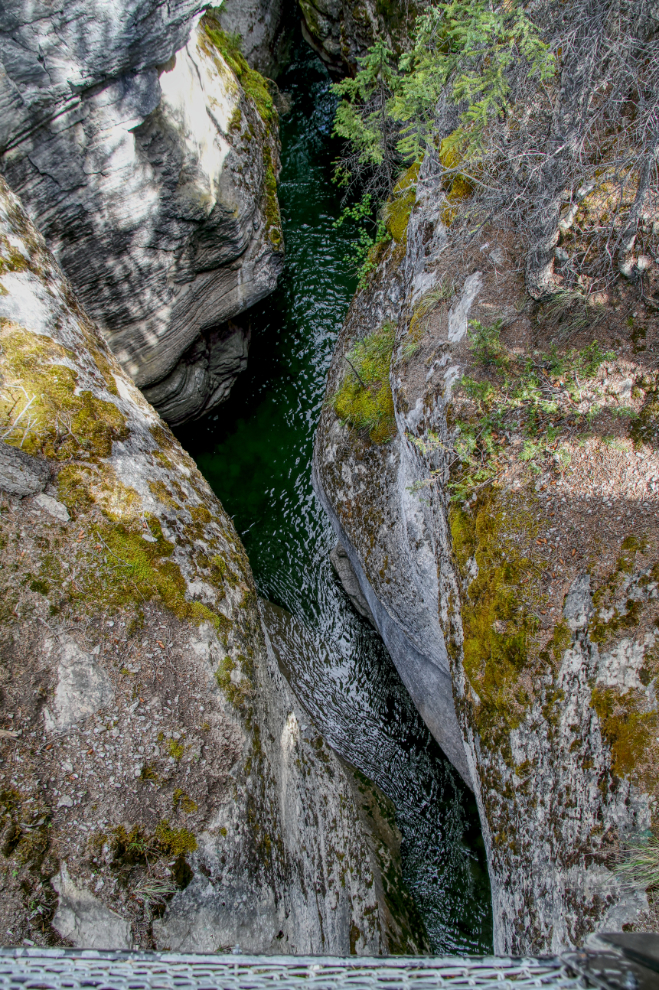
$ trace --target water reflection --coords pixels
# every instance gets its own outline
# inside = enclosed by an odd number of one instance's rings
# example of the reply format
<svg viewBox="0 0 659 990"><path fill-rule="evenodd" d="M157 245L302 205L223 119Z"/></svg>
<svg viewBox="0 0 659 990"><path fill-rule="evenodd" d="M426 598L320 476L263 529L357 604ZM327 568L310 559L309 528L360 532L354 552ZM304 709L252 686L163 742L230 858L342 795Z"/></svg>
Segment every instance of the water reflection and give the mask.
<svg viewBox="0 0 659 990"><path fill-rule="evenodd" d="M234 520L245 545L261 596L288 610L296 619L272 609L269 618L281 659L290 672L296 694L328 741L350 762L374 780L394 802L402 835L403 873L426 924L434 952L491 951L490 893L476 808L472 796L438 748L412 704L379 637L355 613L333 575L328 557L335 538L310 486L313 433L319 417L331 352L355 286L343 260L351 245L348 231L332 227L340 206L330 177L336 148L331 137L333 102L328 77L320 62L301 44L294 62L279 83L292 99L292 111L282 119L283 168L279 188L287 253L285 270L276 293L249 313L253 333L248 371L239 380L228 404L206 420L176 431Z"/></svg>

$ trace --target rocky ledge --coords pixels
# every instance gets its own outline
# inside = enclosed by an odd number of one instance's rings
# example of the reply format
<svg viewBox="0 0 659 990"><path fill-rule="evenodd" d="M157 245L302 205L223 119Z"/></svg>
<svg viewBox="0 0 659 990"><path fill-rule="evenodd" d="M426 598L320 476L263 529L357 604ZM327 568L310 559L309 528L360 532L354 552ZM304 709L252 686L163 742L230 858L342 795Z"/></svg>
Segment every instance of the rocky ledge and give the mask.
<svg viewBox="0 0 659 990"><path fill-rule="evenodd" d="M565 293L534 303L525 292L520 246L513 237L485 228L468 244L451 241L450 218L437 167L430 157L406 176L388 210L393 237L375 250L376 271L352 304L334 355L315 451L315 482L382 636L421 713L446 753L473 788L479 805L492 885L495 951L541 954L580 944L600 929L656 929L656 902L641 882L626 882L615 866L657 821L659 720L656 695L659 624L657 365L656 264L647 274L643 298L636 284L622 280L605 296Z"/></svg>
<svg viewBox="0 0 659 990"><path fill-rule="evenodd" d="M0 170L21 200L122 365L172 425L200 415L225 399L246 358L250 327L236 317L271 291L283 264L283 246L276 188L279 161L276 112L265 79L250 68L233 40L224 32L211 10L200 19L203 3L122 0L120 7L82 0L71 3L26 5L15 0L0 11L0 107Z"/></svg>
<svg viewBox="0 0 659 990"><path fill-rule="evenodd" d="M17 201L0 179L0 817L0 942L100 947L215 951L236 945L253 952L368 954L417 950L400 895L397 838L387 799L338 760L305 716L279 669L262 623L249 563L231 522L193 463L114 357Z"/></svg>

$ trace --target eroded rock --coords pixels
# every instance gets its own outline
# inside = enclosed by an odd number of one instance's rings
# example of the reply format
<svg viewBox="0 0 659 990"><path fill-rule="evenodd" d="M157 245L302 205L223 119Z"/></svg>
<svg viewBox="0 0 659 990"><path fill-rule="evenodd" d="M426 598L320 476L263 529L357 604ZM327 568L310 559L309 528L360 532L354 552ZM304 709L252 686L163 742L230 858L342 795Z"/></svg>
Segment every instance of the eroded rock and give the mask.
<svg viewBox="0 0 659 990"><path fill-rule="evenodd" d="M77 887L69 875L66 863L62 863L59 875L53 879L53 886L59 896L57 909L53 918L52 925L62 938L78 948L108 950L128 950L132 948L130 923L108 908L87 890Z"/></svg>
<svg viewBox="0 0 659 990"><path fill-rule="evenodd" d="M12 495L20 497L30 496L43 492L50 480L50 469L45 462L22 451L2 441L0 445L0 489Z"/></svg>
<svg viewBox="0 0 659 990"><path fill-rule="evenodd" d="M330 554L330 562L345 591L357 612L363 617L367 619L375 626L375 621L368 602L361 589L358 579L347 552L339 541Z"/></svg>
<svg viewBox="0 0 659 990"><path fill-rule="evenodd" d="M19 4L5 6L0 17L0 56L4 65L6 131L0 168L47 240L87 310L96 321L122 365L174 424L200 415L225 398L246 360L247 334L227 328L229 321L273 290L284 259L276 189L279 166L276 114L264 80L249 68L210 12L199 22L200 4L152 2L143 12L128 0L116 10L94 3L38 7L27 17Z"/></svg>
<svg viewBox="0 0 659 990"><path fill-rule="evenodd" d="M393 51L400 52L409 41L409 29L414 19L414 11L405 0L395 0L386 4L365 0L357 4L341 0L298 0L302 18L302 32L305 38L323 60L330 70L341 75L348 73L354 74L360 60L376 40L383 40Z"/></svg>

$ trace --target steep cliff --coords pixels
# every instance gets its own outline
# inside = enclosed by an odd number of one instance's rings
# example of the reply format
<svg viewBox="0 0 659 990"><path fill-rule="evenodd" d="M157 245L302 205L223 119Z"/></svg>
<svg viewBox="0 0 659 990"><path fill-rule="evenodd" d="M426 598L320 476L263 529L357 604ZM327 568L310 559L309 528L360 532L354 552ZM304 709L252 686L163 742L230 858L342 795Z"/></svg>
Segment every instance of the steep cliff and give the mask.
<svg viewBox="0 0 659 990"><path fill-rule="evenodd" d="M250 327L232 320L273 289L284 258L276 189L279 164L276 113L264 79L251 69L210 12L198 21L203 4L152 2L146 6L125 1L119 7L85 1L71 5L5 3L0 14L0 39L2 127L0 168L51 247L86 308L99 325L119 361L171 424L200 415L226 398L236 376L245 366Z"/></svg>
<svg viewBox="0 0 659 990"><path fill-rule="evenodd" d="M447 754L475 789L488 853L497 951L541 953L579 944L596 929L654 925L643 883L624 883L614 867L622 849L636 844L656 821L659 720L656 698L659 572L657 513L659 458L657 451L657 266L650 265L642 296L637 283L620 281L607 295L567 293L536 303L525 293L523 248L515 235L484 227L469 241L450 237L456 202L447 203L439 163L429 155L393 206L395 238L377 248L375 274L354 299L335 352L315 450L317 486L392 657L422 714ZM584 196L579 208L589 223L604 207L602 198Z"/></svg>
<svg viewBox="0 0 659 990"><path fill-rule="evenodd" d="M343 766L304 716L277 665L261 618L250 568L233 525L192 461L117 362L14 196L0 179L0 694L0 928L3 942L33 941L101 948L161 948L214 951L235 945L254 952L374 953L416 949L402 918L392 918L381 870L396 874L396 835L377 824L376 804L386 817L386 800Z"/></svg>

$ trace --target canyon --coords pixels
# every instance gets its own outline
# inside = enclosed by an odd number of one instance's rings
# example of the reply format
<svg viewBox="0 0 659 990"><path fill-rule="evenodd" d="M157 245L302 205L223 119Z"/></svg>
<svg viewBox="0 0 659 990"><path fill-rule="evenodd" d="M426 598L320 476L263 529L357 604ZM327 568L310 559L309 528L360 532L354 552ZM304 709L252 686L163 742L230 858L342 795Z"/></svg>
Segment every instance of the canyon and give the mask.
<svg viewBox="0 0 659 990"><path fill-rule="evenodd" d="M406 3L257 0L209 8L194 2L123 4L118 12L91 0L65 5L8 3L0 16L0 416L0 558L2 562L0 818L2 833L0 939L92 947L371 955L430 951L429 931L405 882L408 832L399 833L400 806L346 758L295 654L323 657L325 648L299 618L259 594L239 533L204 475L169 427L189 438L221 419L257 356L248 352L264 306L285 270L285 247L277 184L282 170L280 128L291 98L278 84L300 33L334 80L353 75L375 41L401 55L415 14ZM657 264L632 243L615 289L596 295L531 293L522 239L488 222L468 239L458 237L456 220L472 189L447 185L443 153L435 148L403 174L382 212L382 228L332 351L318 350L326 391L302 410L316 438L308 475L336 536L331 561L357 612L355 639L379 636L427 729L461 779L452 789L477 805L490 882L494 952L540 955L582 945L600 930L657 930L657 897L619 872L620 860L656 827L659 720L656 697L658 616ZM585 190L550 261L558 274L573 248L571 224L602 205ZM378 420L366 421L359 411L377 394Z"/></svg>

